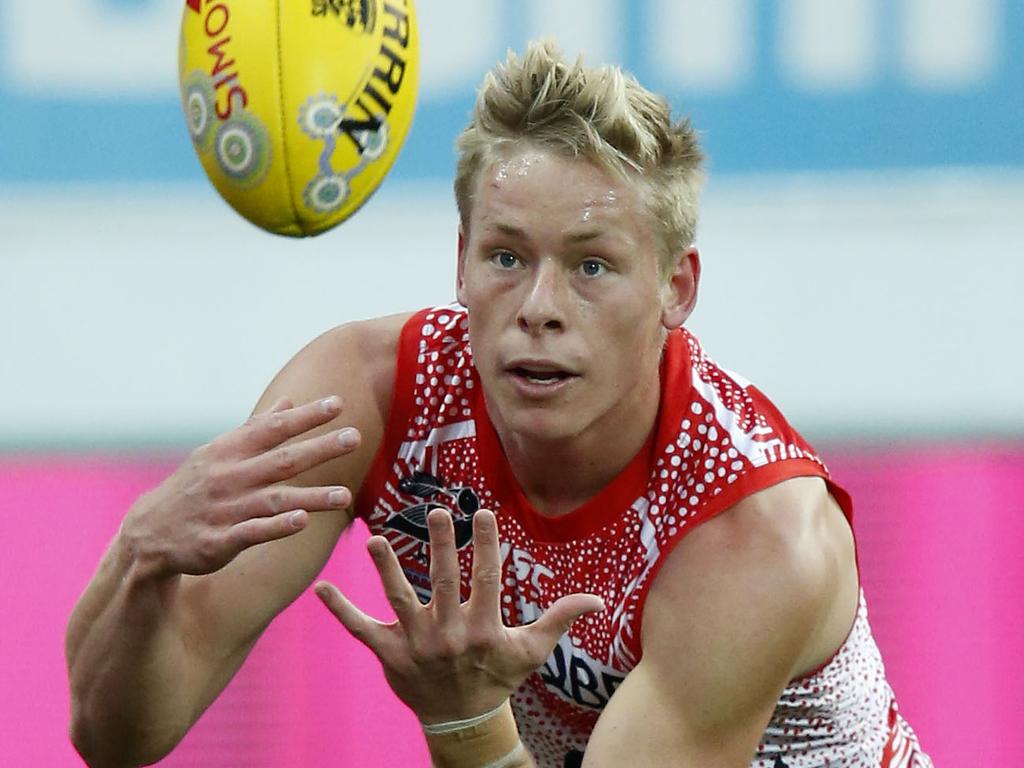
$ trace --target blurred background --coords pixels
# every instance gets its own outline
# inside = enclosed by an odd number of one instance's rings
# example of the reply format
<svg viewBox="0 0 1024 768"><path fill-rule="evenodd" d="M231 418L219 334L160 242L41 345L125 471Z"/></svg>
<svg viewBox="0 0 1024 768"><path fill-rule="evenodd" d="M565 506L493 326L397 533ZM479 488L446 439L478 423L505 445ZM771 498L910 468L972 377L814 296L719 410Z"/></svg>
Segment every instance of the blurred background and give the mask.
<svg viewBox="0 0 1024 768"><path fill-rule="evenodd" d="M338 323L453 300L457 219L451 193L455 142L485 69L527 40L545 34L592 63L620 63L694 119L711 161L698 242L704 259L702 297L690 324L717 360L757 382L822 453L838 480L854 493L863 580L876 632L902 707L938 765L1014 765L1024 747L1024 624L1019 616L1024 580L1024 364L1019 337L1024 324L1024 1L998 0L420 0L421 70L419 109L408 142L382 189L353 220L314 240L292 241L264 234L239 218L215 195L194 157L177 96L176 61L181 0L0 0L0 509L5 545L0 561L0 764L16 766L79 766L66 737L68 699L61 636L72 607L132 499L164 478L191 448L242 421L274 373L307 341ZM273 624L238 677L164 766L311 766L380 764L382 742L393 765L428 765L413 719L393 702L371 657L349 641L309 594ZM344 538L326 573L381 615L380 597L357 531Z"/></svg>

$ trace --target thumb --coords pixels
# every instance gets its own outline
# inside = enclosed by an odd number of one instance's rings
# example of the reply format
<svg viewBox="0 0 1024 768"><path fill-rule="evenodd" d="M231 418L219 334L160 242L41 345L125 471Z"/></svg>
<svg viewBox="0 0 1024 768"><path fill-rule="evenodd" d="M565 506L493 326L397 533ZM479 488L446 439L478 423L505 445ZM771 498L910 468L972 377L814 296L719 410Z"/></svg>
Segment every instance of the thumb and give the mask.
<svg viewBox="0 0 1024 768"><path fill-rule="evenodd" d="M315 587L315 593L329 610L353 637L368 647L374 653L379 655L378 643L379 645L378 630L381 624L360 610L347 599L335 585L326 581L319 581Z"/></svg>
<svg viewBox="0 0 1024 768"><path fill-rule="evenodd" d="M598 595L583 593L576 593L558 599L531 627L534 632L542 636L548 643L547 652L557 643L559 638L566 633L574 622L582 616L588 613L602 611L606 608L604 602Z"/></svg>

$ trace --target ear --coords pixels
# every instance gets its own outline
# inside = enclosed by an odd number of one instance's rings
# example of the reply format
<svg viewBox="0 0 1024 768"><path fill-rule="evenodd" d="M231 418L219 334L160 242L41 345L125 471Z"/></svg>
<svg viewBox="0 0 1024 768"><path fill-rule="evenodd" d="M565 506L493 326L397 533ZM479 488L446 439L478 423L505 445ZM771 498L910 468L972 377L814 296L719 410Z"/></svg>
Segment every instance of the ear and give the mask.
<svg viewBox="0 0 1024 768"><path fill-rule="evenodd" d="M467 237L461 224L458 229L457 279L456 290L456 296L458 303L466 307L465 294L465 260L466 256L465 251Z"/></svg>
<svg viewBox="0 0 1024 768"><path fill-rule="evenodd" d="M694 245L675 255L673 266L663 290L662 324L669 330L682 326L693 310L696 304L701 270L699 251Z"/></svg>

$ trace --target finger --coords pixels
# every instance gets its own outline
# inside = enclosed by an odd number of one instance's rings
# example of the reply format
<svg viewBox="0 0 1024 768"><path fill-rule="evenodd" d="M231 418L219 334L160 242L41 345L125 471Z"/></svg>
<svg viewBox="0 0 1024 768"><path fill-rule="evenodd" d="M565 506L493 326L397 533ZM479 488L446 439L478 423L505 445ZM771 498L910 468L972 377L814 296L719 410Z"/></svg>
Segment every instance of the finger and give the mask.
<svg viewBox="0 0 1024 768"><path fill-rule="evenodd" d="M381 655L381 644L384 638L385 625L369 616L358 608L346 598L336 586L326 581L316 583L315 592L322 602L354 638L358 640L377 655Z"/></svg>
<svg viewBox="0 0 1024 768"><path fill-rule="evenodd" d="M252 458L247 459L239 464L238 470L241 476L251 485L280 482L291 479L301 473L335 458L352 452L360 444L361 436L355 427L346 427L327 434L284 445Z"/></svg>
<svg viewBox="0 0 1024 768"><path fill-rule="evenodd" d="M380 576L385 595L400 623L411 633L415 632L420 623L422 607L416 594L408 580L389 542L382 536L372 536L367 543L367 549Z"/></svg>
<svg viewBox="0 0 1024 768"><path fill-rule="evenodd" d="M604 601L597 595L582 593L577 593L560 598L535 622L521 630L531 634L536 642L535 650L538 654L539 663L546 659L555 645L577 619L588 613L605 610Z"/></svg>
<svg viewBox="0 0 1024 768"><path fill-rule="evenodd" d="M295 407L289 398L281 397L268 411L252 415L245 424L216 440L227 450L237 451L246 456L257 455L333 420L341 411L341 397L330 396Z"/></svg>
<svg viewBox="0 0 1024 768"><path fill-rule="evenodd" d="M287 410L294 407L290 398L286 397L281 397L264 413L273 413Z"/></svg>
<svg viewBox="0 0 1024 768"><path fill-rule="evenodd" d="M352 495L350 490L343 486L321 487L297 487L285 485L276 485L251 493L238 502L234 510L234 522L239 522L256 517L270 517L283 512L302 509L319 511L349 508L352 503Z"/></svg>
<svg viewBox="0 0 1024 768"><path fill-rule="evenodd" d="M469 607L474 621L491 621L496 618L500 619L500 598L502 579L498 529L494 513L489 510L481 510L473 516L473 558Z"/></svg>
<svg viewBox="0 0 1024 768"><path fill-rule="evenodd" d="M308 512L303 509L295 509L270 517L247 519L231 526L227 534L230 546L237 552L268 542L278 540L297 533L304 529L308 522Z"/></svg>
<svg viewBox="0 0 1024 768"><path fill-rule="evenodd" d="M443 623L451 622L457 617L460 604L460 587L461 575L455 543L454 529L451 515L447 510L439 509L428 513L428 526L430 538L430 575L432 594L432 602L439 621Z"/></svg>

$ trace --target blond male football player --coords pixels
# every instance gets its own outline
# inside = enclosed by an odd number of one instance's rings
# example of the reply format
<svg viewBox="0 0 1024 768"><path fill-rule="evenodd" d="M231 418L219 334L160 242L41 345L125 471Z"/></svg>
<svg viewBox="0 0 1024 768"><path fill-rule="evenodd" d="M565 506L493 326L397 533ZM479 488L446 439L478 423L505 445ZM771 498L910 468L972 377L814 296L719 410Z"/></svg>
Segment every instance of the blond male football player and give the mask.
<svg viewBox="0 0 1024 768"><path fill-rule="evenodd" d="M455 190L460 214L457 304L338 327L309 344L279 373L247 424L197 449L168 480L133 505L70 620L67 636L75 745L93 766L128 766L154 761L172 749L233 676L267 623L313 582L344 528L359 515L373 534L368 546L398 621L382 624L360 612L332 584L318 583L316 592L344 626L378 655L393 691L418 715L437 766L685 766L690 767L931 766L898 710L869 627L858 577L849 501L813 450L754 385L717 365L683 326L696 302L701 263L694 240L702 157L690 123L672 121L667 103L615 68L591 69L564 61L550 45L538 43L486 75L471 122L461 136Z"/></svg>

